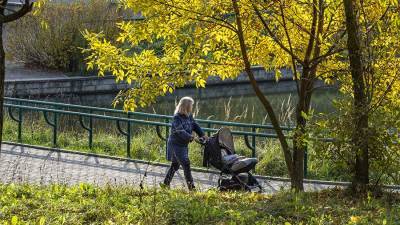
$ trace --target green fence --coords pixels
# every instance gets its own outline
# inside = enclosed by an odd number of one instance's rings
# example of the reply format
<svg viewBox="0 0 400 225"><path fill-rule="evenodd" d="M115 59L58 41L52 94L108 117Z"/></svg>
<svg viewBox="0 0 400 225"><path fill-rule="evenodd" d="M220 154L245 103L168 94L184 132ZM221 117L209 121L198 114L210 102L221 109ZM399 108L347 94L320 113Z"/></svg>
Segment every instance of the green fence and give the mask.
<svg viewBox="0 0 400 225"><path fill-rule="evenodd" d="M58 147L57 142L57 132L60 128L59 117L62 115L68 115L75 116L79 121L80 127L88 132L88 144L89 148L93 148L93 126L94 120L110 121L114 123L119 133L126 138L126 156L130 159L131 139L133 134L132 125L146 125L154 128L159 138L166 142L168 138L170 126L171 126L172 116L138 112L125 112L121 110L86 106L60 103L16 98L5 98L5 107L8 111L10 118L18 124L18 142L23 143L22 137L24 116L24 112L37 112L42 114L46 122L52 129L52 143L53 147ZM273 130L273 126L268 124L266 125L243 123L220 121L213 120L195 119L209 135L213 132L215 132L221 127L225 126L232 128L232 134L237 137L244 138L245 143L252 153L251 157L257 157L256 152L256 142L257 138L278 138ZM282 127L287 136L292 127ZM305 176L307 172L307 155L305 155Z"/></svg>

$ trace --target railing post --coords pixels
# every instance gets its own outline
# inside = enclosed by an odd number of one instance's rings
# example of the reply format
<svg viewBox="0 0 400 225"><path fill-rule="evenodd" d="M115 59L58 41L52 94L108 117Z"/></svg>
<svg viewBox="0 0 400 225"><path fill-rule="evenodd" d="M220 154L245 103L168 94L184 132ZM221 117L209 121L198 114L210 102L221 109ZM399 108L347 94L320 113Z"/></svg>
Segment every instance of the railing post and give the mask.
<svg viewBox="0 0 400 225"><path fill-rule="evenodd" d="M93 136L93 119L91 115L89 117L88 115L89 123L87 127L84 122L84 117L82 116L79 117L79 121L81 126L84 130L88 131L88 143L90 151L92 149L93 141L92 142Z"/></svg>
<svg viewBox="0 0 400 225"><path fill-rule="evenodd" d="M53 112L53 121L52 123L48 117L48 115L47 111L43 111L44 118L47 124L51 126L53 129L53 147L57 147L57 129L58 125L57 120L57 113L55 112Z"/></svg>
<svg viewBox="0 0 400 225"><path fill-rule="evenodd" d="M22 124L23 116L22 112L23 114L23 109L21 108L19 108L18 121L18 142L21 143L22 143Z"/></svg>
<svg viewBox="0 0 400 225"><path fill-rule="evenodd" d="M170 130L169 126L166 126L165 129L166 129L165 144L165 152L166 160L168 155L167 152L168 144L169 132L169 128ZM168 123L170 122L168 118L165 119L165 123L169 124Z"/></svg>
<svg viewBox="0 0 400 225"><path fill-rule="evenodd" d="M127 123L127 126L126 131L123 130L120 124L121 120L118 120L117 118L116 122L117 128L120 133L120 134L124 135L127 139L126 143L126 147L127 157L130 158L131 158L131 154L130 150L131 146L131 130L130 125L131 127L131 121L122 120ZM129 119L130 115L128 114L127 118Z"/></svg>
<svg viewBox="0 0 400 225"><path fill-rule="evenodd" d="M255 135L256 129L253 125L252 130L252 150L251 148L252 152L252 157L255 158L256 158L256 139ZM255 168L254 167L252 171L255 172Z"/></svg>
<svg viewBox="0 0 400 225"><path fill-rule="evenodd" d="M127 133L126 131L127 135L127 157L130 158L131 158L131 123L129 120L127 123ZM131 115L129 112L127 117L130 118L131 116Z"/></svg>
<svg viewBox="0 0 400 225"><path fill-rule="evenodd" d="M209 121L207 124L207 128L211 128L211 124ZM211 135L211 131L208 131L207 134L208 137L212 136Z"/></svg>
<svg viewBox="0 0 400 225"><path fill-rule="evenodd" d="M307 146L304 152L304 162L303 164L304 168L304 172L303 170L304 174L304 179L306 179L308 174L308 155Z"/></svg>
<svg viewBox="0 0 400 225"><path fill-rule="evenodd" d="M57 147L57 136L58 120L58 115L55 111L54 113L54 118L53 125L54 123L53 132L53 146L56 147Z"/></svg>
<svg viewBox="0 0 400 225"><path fill-rule="evenodd" d="M255 127L252 127L252 134L253 132L252 137L252 148L253 146L252 151L252 157L255 158L256 156L256 138L254 134L256 131Z"/></svg>
<svg viewBox="0 0 400 225"><path fill-rule="evenodd" d="M18 118L17 118L13 115L12 108L13 107L8 107L8 113L11 119L12 120L18 123L18 129L17 140L20 144L22 141L22 108L18 108Z"/></svg>
<svg viewBox="0 0 400 225"><path fill-rule="evenodd" d="M92 150L93 144L93 119L90 115L89 120L89 137L88 135L89 141L89 146L90 150ZM91 113L89 114L92 114L92 110L88 111Z"/></svg>

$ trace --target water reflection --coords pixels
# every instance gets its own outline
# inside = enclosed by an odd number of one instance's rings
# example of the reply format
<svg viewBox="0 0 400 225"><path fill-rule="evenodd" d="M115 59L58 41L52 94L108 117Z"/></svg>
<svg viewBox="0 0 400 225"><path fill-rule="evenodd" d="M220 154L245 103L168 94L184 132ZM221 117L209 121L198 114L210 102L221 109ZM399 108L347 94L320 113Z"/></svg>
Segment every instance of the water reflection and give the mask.
<svg viewBox="0 0 400 225"><path fill-rule="evenodd" d="M254 123L259 123L268 122L268 117L263 107L256 96L252 95L248 95L246 96L241 96L218 98L203 98L196 96L192 96L196 101L194 110L198 118L232 121ZM294 110L297 99L296 93L290 92L289 93L269 94L266 96L269 98L274 109L279 116L281 121L289 122L293 122L295 112ZM323 89L314 92L312 100L312 107L316 113L329 113L334 112L332 101L339 96L337 90L331 89ZM175 100L161 100L151 106L138 111L149 112L163 114L171 114L174 110L175 104L180 99L176 96Z"/></svg>

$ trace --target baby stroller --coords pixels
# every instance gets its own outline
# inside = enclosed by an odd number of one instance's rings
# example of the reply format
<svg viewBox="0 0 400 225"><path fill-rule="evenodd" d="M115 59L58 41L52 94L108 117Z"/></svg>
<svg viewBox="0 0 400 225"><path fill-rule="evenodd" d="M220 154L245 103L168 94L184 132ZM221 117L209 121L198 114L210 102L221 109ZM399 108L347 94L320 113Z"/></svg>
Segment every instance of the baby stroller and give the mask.
<svg viewBox="0 0 400 225"><path fill-rule="evenodd" d="M257 158L248 158L235 154L233 138L231 131L227 128L221 128L218 132L213 135L206 141L202 138L197 141L204 146L203 166L207 167L210 165L214 167L220 171L220 176L218 182L218 189L221 191L237 190L254 191L262 192L262 187L250 172L255 167L258 162Z"/></svg>

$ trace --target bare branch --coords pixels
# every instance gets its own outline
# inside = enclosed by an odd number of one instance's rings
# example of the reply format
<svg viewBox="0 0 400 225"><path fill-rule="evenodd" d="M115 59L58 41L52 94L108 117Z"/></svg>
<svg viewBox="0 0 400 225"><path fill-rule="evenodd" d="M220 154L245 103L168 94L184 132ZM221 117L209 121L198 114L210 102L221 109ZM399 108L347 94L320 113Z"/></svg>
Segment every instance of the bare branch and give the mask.
<svg viewBox="0 0 400 225"><path fill-rule="evenodd" d="M192 19L205 22L214 23L231 30L235 32L237 32L236 28L230 23L223 19L217 17L204 14L200 12L195 11L190 9L179 7L175 5L166 2L155 0L154 1L154 2L176 9L188 12L200 16L210 19L215 20L215 21L211 21L197 18L190 18ZM216 21L222 22L221 23L217 23Z"/></svg>
<svg viewBox="0 0 400 225"><path fill-rule="evenodd" d="M326 53L314 58L309 62L312 64L318 64L325 59L330 56L341 52L345 50L345 48L337 48L338 42L337 42L331 46ZM345 35L346 34L346 30L344 30L342 34L340 36L338 40L342 39Z"/></svg>
<svg viewBox="0 0 400 225"><path fill-rule="evenodd" d="M273 40L285 51L299 63L303 66L305 65L303 61L297 56L280 41L275 35L270 28L268 24L263 17L260 11L254 3L252 5L255 12L262 23L264 27Z"/></svg>
<svg viewBox="0 0 400 225"><path fill-rule="evenodd" d="M317 11L317 1L315 0L313 0L313 9L312 22L309 42L307 48L304 59L304 63L308 66L313 48L315 39L316 39L315 36L318 16Z"/></svg>
<svg viewBox="0 0 400 225"><path fill-rule="evenodd" d="M14 21L22 17L32 10L33 5L34 4L29 1L31 0L25 0L25 1L22 7L17 11L13 13L8 15L3 15L5 14L0 15L0 23L6 23ZM3 3L6 2L5 5L7 2L8 1L3 1ZM4 6L4 4L1 5Z"/></svg>
<svg viewBox="0 0 400 225"><path fill-rule="evenodd" d="M286 21L286 19L283 8L283 4L281 3L280 2L280 7L281 15L283 23L283 25L288 42L290 50L293 54L293 47L292 47L290 35L289 35L287 26ZM298 95L300 95L300 89L297 74L297 67L295 59L292 56L292 61L293 73L296 84L296 87Z"/></svg>
<svg viewBox="0 0 400 225"><path fill-rule="evenodd" d="M399 78L400 77L399 75L395 75L389 84L384 92L380 98L377 102L376 104L370 106L368 110L368 111L373 112L381 106L384 99L390 91L392 88L394 84Z"/></svg>

